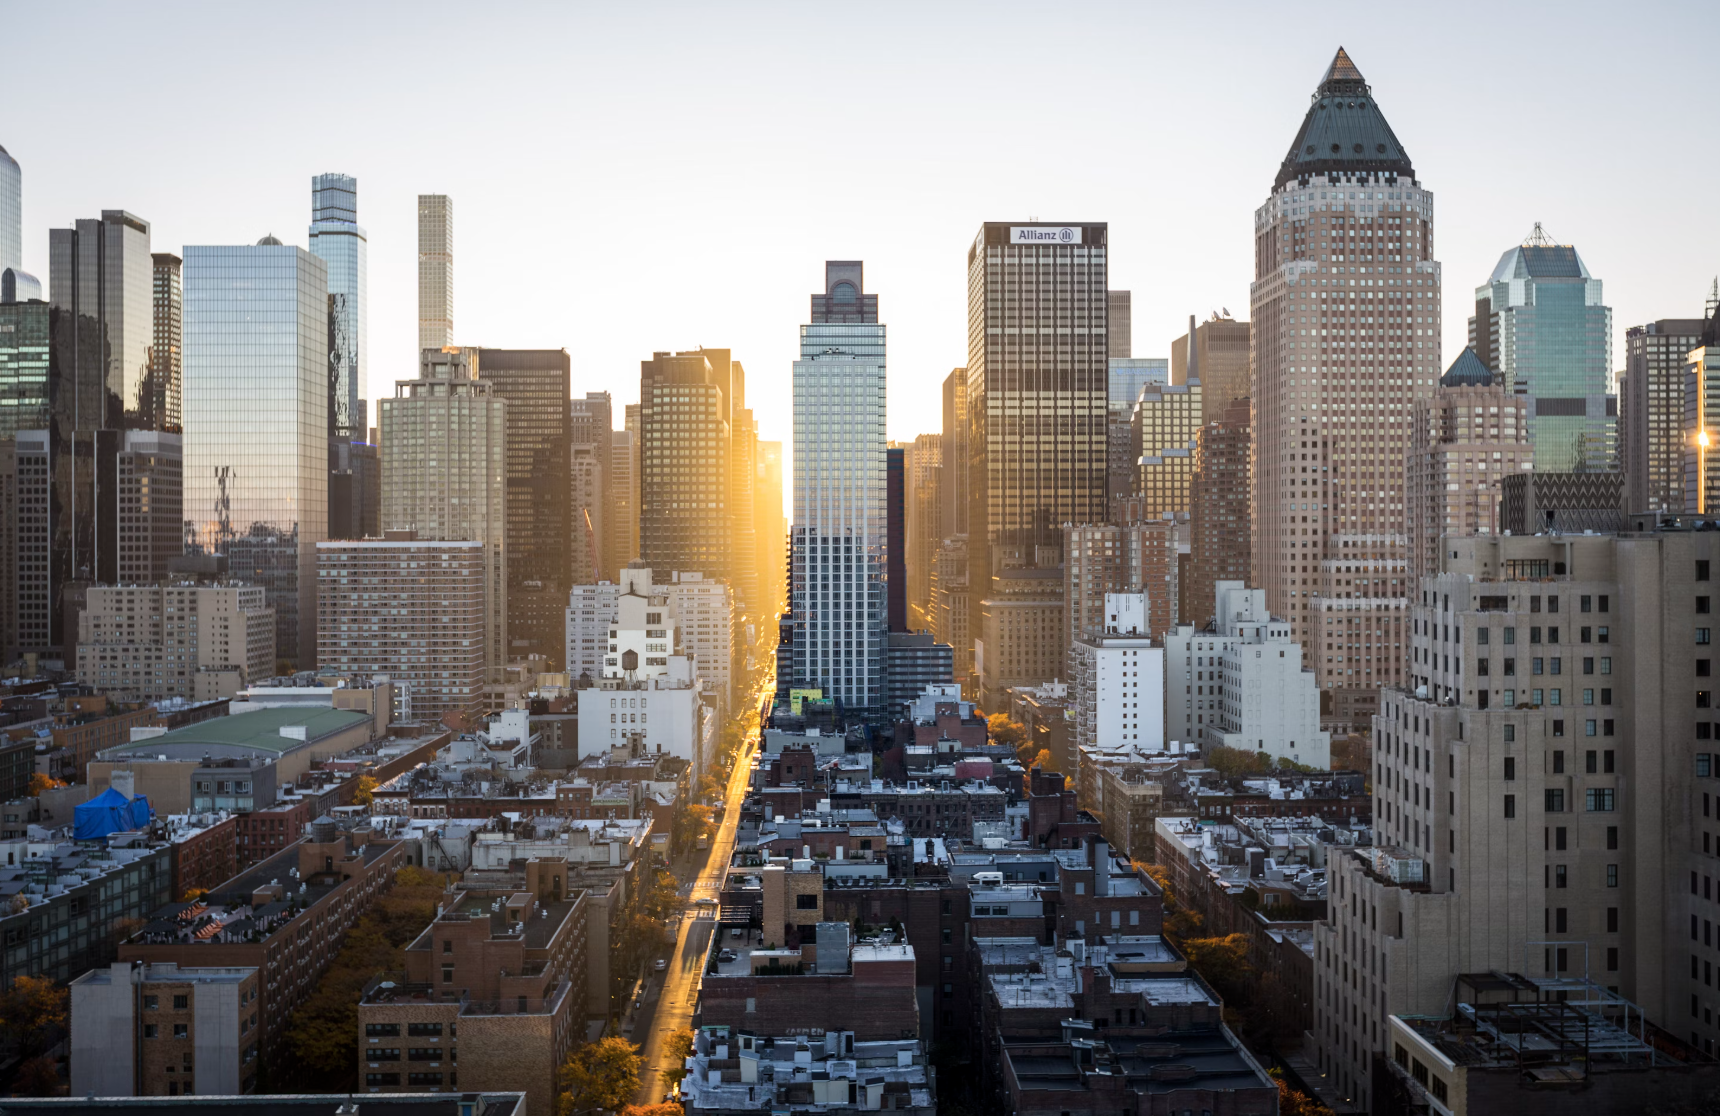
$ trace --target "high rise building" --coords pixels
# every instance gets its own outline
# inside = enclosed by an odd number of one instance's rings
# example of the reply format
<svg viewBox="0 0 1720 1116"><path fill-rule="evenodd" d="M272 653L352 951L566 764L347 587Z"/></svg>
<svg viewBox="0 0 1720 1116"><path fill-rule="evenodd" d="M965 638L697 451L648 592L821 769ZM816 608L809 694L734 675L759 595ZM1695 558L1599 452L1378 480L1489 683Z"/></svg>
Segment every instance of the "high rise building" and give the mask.
<svg viewBox="0 0 1720 1116"><path fill-rule="evenodd" d="M566 615L566 637L565 670L573 681L585 677L595 680L603 677L609 630L614 626L620 588L618 583L606 580L595 584L577 585L571 588Z"/></svg>
<svg viewBox="0 0 1720 1116"><path fill-rule="evenodd" d="M788 529L783 509L783 444L779 441L758 441L757 446L755 513L755 534L762 606L757 612L761 629L768 627L770 619L781 613L786 607Z"/></svg>
<svg viewBox="0 0 1720 1116"><path fill-rule="evenodd" d="M418 195L418 291L419 349L439 349L453 344L453 257L452 202L447 195Z"/></svg>
<svg viewBox="0 0 1720 1116"><path fill-rule="evenodd" d="M653 569L694 570L726 581L729 577L731 517L729 513L731 430L728 417L733 360L728 349L704 349L681 353L658 352L641 364L639 519L640 523L640 560Z"/></svg>
<svg viewBox="0 0 1720 1116"><path fill-rule="evenodd" d="M758 449L758 427L753 411L745 405L745 373L740 361L733 362L733 403L731 427L730 488L731 533L730 582L736 611L747 616L760 617L759 543L756 520Z"/></svg>
<svg viewBox="0 0 1720 1116"><path fill-rule="evenodd" d="M1710 1054L1720 1036L1711 970L1714 872L1711 823L1701 812L1716 773L1710 614L1720 535L1683 529L1656 530L1654 520L1636 515L1629 534L1454 538L1440 549L1440 571L1420 583L1413 598L1413 675L1385 692L1373 726L1373 850L1335 854L1329 866L1330 918L1314 922L1314 1054L1320 1072L1361 1110L1370 1108L1372 1067L1390 1056L1389 1015L1444 1014L1457 975L1496 972L1564 983L1572 1001L1607 998L1610 1012L1627 1009Z"/></svg>
<svg viewBox="0 0 1720 1116"><path fill-rule="evenodd" d="M1134 405L1131 421L1131 441L1138 451L1138 482L1134 489L1142 496L1144 516L1187 523L1196 435L1202 423L1204 391L1202 382L1196 377L1180 384L1144 387Z"/></svg>
<svg viewBox="0 0 1720 1116"><path fill-rule="evenodd" d="M75 669L79 611L88 585L117 582L123 570L152 569L162 545L157 514L178 504L179 436L164 429L178 408L177 396L151 377L154 305L148 223L124 211L108 210L98 219L78 220L72 228L51 230L50 302L12 302L0 307L0 316L12 327L4 343L0 377L7 404L0 437L13 436L18 524L14 569L18 647ZM163 487L152 495L148 513L139 513L121 495L139 479L129 442L143 436L152 450L142 469Z"/></svg>
<svg viewBox="0 0 1720 1116"><path fill-rule="evenodd" d="M1226 310L1213 312L1208 320L1197 325L1192 314L1189 320L1189 332L1171 342L1170 383L1178 385L1199 381L1203 387L1203 410L1200 423L1216 421L1235 399L1249 396L1250 323L1235 321Z"/></svg>
<svg viewBox="0 0 1720 1116"><path fill-rule="evenodd" d="M907 448L905 461L906 563L908 626L915 630L930 629L932 569L941 532L942 437L938 434L922 434Z"/></svg>
<svg viewBox="0 0 1720 1116"><path fill-rule="evenodd" d="M177 434L182 431L183 331L183 292L182 259L170 253L152 253L152 337L147 359L149 367L146 391L150 398L149 411L161 416L158 429Z"/></svg>
<svg viewBox="0 0 1720 1116"><path fill-rule="evenodd" d="M574 449L573 477L576 489L582 482L594 485L594 490L583 496L577 492L571 494L569 527L572 564L592 565L589 543L596 542L597 557L590 577L571 574L574 584L594 583L601 580L613 580L617 570L637 555L623 554L626 528L621 519L627 496L614 491L619 476L628 476L628 471L618 474L614 460L616 433L613 429L613 401L609 392L589 392L583 397L568 400L569 439ZM582 447L589 460L586 464L577 463ZM585 534L588 514L593 534L589 540Z"/></svg>
<svg viewBox="0 0 1720 1116"><path fill-rule="evenodd" d="M666 591L671 621L679 635L680 651L691 659L695 678L703 684L704 691L715 696L719 710L733 710L735 698L735 605L733 593L723 582L705 578L698 571L671 572Z"/></svg>
<svg viewBox="0 0 1720 1116"><path fill-rule="evenodd" d="M1130 291L1107 291L1107 354L1110 359L1129 359L1132 355L1132 297Z"/></svg>
<svg viewBox="0 0 1720 1116"><path fill-rule="evenodd" d="M156 583L90 587L81 621L78 681L98 691L131 700L156 701L175 698L196 701L235 696L244 686L272 676L276 667L275 618L261 587L214 580L203 583L176 578Z"/></svg>
<svg viewBox="0 0 1720 1116"><path fill-rule="evenodd" d="M433 722L450 712L477 713L482 707L487 664L486 547L482 541L417 540L412 531L389 530L382 539L327 541L318 544L319 667L326 671L357 677L387 676L417 719Z"/></svg>
<svg viewBox="0 0 1720 1116"><path fill-rule="evenodd" d="M468 349L476 353L477 375L490 385L490 394L506 402L506 542L508 573L508 659L537 656L558 664L564 648L563 621L569 586L599 580L594 576L575 578L572 567L588 553L583 521L574 525L573 472L570 443L571 362L567 350Z"/></svg>
<svg viewBox="0 0 1720 1116"><path fill-rule="evenodd" d="M1034 687L1063 678L1068 668L1063 568L1007 568L989 579L987 593L978 603L974 642L975 671L981 707L990 713L1008 709L1008 690L1019 687Z"/></svg>
<svg viewBox="0 0 1720 1116"><path fill-rule="evenodd" d="M312 222L309 229L309 250L326 264L328 279L327 289L329 425L331 439L365 440L367 419L361 398L367 371L367 239L365 231L357 222L356 178L347 175L330 173L312 178Z"/></svg>
<svg viewBox="0 0 1720 1116"><path fill-rule="evenodd" d="M1136 439L1133 421L1135 404L1147 387L1162 387L1168 384L1168 361L1163 358L1133 358L1113 356L1108 360L1107 479L1108 498L1136 494L1139 490L1141 449Z"/></svg>
<svg viewBox="0 0 1720 1116"><path fill-rule="evenodd" d="M1679 512L1685 509L1684 460L1685 354L1699 345L1704 321L1699 319L1663 319L1627 329L1625 369L1619 383L1621 461L1626 480L1624 512Z"/></svg>
<svg viewBox="0 0 1720 1116"><path fill-rule="evenodd" d="M969 353L966 402L970 443L966 446L970 583L982 597L990 592L986 582L1006 569L1054 569L1061 564L1062 524L1103 522L1106 518L1108 357L1107 227L1104 223L1015 225L986 222L968 251Z"/></svg>
<svg viewBox="0 0 1720 1116"><path fill-rule="evenodd" d="M592 443L575 442L570 444L570 480L569 501L572 519L572 527L568 547L570 576L575 584L591 584L604 578L604 543L610 529L605 516L604 484L607 473L597 445Z"/></svg>
<svg viewBox="0 0 1720 1116"><path fill-rule="evenodd" d="M606 489L609 511L606 518L605 561L605 578L618 579L620 570L639 556L639 459L637 435L633 430L611 430Z"/></svg>
<svg viewBox="0 0 1720 1116"><path fill-rule="evenodd" d="M1163 750L1165 742L1166 653L1159 640L1148 633L1146 617L1147 601L1142 594L1112 593L1105 596L1101 605L1102 623L1097 631L1085 632L1070 645L1070 708L1074 719L1073 753L1081 758L1084 749L1123 744L1139 750Z"/></svg>
<svg viewBox="0 0 1720 1116"><path fill-rule="evenodd" d="M1715 448L1720 439L1720 307L1711 303L1699 344L1686 354L1684 367L1685 399L1683 430L1685 491L1683 510L1702 516L1713 516L1720 507L1720 449Z"/></svg>
<svg viewBox="0 0 1720 1116"><path fill-rule="evenodd" d="M942 383L942 457L939 532L935 542L928 588L931 629L938 640L953 647L955 677L966 681L973 673L973 651L969 620L967 549L968 494L966 487L969 466L966 450L968 444L967 369L957 367Z"/></svg>
<svg viewBox="0 0 1720 1116"><path fill-rule="evenodd" d="M1332 701L1332 726L1363 723L1377 706L1379 686L1402 680L1408 636L1404 459L1409 449L1414 402L1431 395L1440 365L1439 265L1433 257L1433 202L1359 72L1341 47L1319 85L1265 203L1255 213L1256 274L1252 302L1254 584L1265 590L1271 614L1286 618Z"/></svg>
<svg viewBox="0 0 1720 1116"><path fill-rule="evenodd" d="M1607 471L1615 467L1617 402L1612 392L1611 309L1603 304L1603 282L1592 277L1573 246L1555 244L1538 223L1528 239L1505 252L1487 282L1476 289L1475 313L1469 322L1469 345L1484 364L1502 376L1514 391L1534 397L1529 423L1537 472Z"/></svg>
<svg viewBox="0 0 1720 1116"><path fill-rule="evenodd" d="M1489 535L1501 530L1498 513L1506 478L1533 468L1528 409L1531 400L1512 391L1510 384L1483 364L1473 349L1466 348L1441 378L1432 398L1416 401L1405 488L1409 566L1412 584L1437 572L1440 543L1447 536Z"/></svg>
<svg viewBox="0 0 1720 1116"><path fill-rule="evenodd" d="M1233 400L1220 417L1201 426L1196 435L1190 496L1191 546L1188 583L1183 589L1181 615L1199 630L1216 614L1218 581L1247 582L1251 558L1251 512L1249 481L1251 440L1251 406L1247 396Z"/></svg>
<svg viewBox="0 0 1720 1116"><path fill-rule="evenodd" d="M887 638L888 464L886 434L886 327L879 322L877 295L865 293L861 261L827 261L825 291L811 296L810 321L800 330L800 357L793 366L794 421L792 563L790 609L793 619L792 677L777 681L818 687L851 709L878 709L884 702Z"/></svg>
<svg viewBox="0 0 1720 1116"><path fill-rule="evenodd" d="M146 584L169 576L168 564L184 552L183 475L183 439L180 434L154 431L125 431L115 462L118 506L115 514L120 540L118 560L118 584Z"/></svg>
<svg viewBox="0 0 1720 1116"><path fill-rule="evenodd" d="M9 269L22 270L22 192L21 169L18 162L0 145L0 272Z"/></svg>
<svg viewBox="0 0 1720 1116"><path fill-rule="evenodd" d="M328 498L327 277L324 262L308 252L267 235L254 246L187 246L184 259L185 494L183 499L186 553L226 554L233 578L265 589L267 603L276 613L276 655L299 669L314 666L316 649L316 544L326 537Z"/></svg>
<svg viewBox="0 0 1720 1116"><path fill-rule="evenodd" d="M886 631L908 632L907 544L907 447L892 443L886 449L885 579L886 591Z"/></svg>
<svg viewBox="0 0 1720 1116"><path fill-rule="evenodd" d="M1106 597L1117 594L1144 596L1143 633L1160 639L1177 623L1179 594L1178 533L1174 524L1161 520L1122 524L1068 525L1064 530L1066 629L1061 642L1071 648L1080 637L1101 634L1106 626ZM1074 678L1073 666L1063 677Z"/></svg>
<svg viewBox="0 0 1720 1116"><path fill-rule="evenodd" d="M508 458L507 454L508 404L481 375L478 349L423 349L418 379L397 381L394 398L380 401L382 429L382 530L411 531L423 542L462 541L483 544L484 662L489 681L497 681L509 654L507 630L510 556L506 544Z"/></svg>

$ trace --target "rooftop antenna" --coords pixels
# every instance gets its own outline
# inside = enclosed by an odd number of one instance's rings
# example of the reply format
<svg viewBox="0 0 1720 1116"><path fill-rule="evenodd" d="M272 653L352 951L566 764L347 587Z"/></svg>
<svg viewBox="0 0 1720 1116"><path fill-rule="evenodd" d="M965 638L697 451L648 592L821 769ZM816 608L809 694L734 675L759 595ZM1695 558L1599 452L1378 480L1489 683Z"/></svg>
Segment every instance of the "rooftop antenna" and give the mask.
<svg viewBox="0 0 1720 1116"><path fill-rule="evenodd" d="M1523 246L1542 247L1551 247L1558 246L1556 241L1548 234L1544 230L1542 223L1537 221L1528 237L1523 242Z"/></svg>

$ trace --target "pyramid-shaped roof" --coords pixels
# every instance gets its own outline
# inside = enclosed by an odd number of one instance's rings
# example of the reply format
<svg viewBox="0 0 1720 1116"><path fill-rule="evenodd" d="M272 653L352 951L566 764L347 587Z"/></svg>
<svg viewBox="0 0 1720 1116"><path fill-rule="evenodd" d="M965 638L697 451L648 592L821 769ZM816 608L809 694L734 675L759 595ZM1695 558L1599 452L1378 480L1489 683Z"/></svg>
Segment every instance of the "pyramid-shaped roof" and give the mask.
<svg viewBox="0 0 1720 1116"><path fill-rule="evenodd" d="M1277 175L1275 189L1303 176L1334 174L1381 174L1412 179L1414 172L1410 159L1383 116L1358 68L1341 45L1316 90L1302 125Z"/></svg>
<svg viewBox="0 0 1720 1116"><path fill-rule="evenodd" d="M1441 387L1487 387L1492 386L1494 374L1478 356L1472 347L1466 347L1441 378L1440 383Z"/></svg>

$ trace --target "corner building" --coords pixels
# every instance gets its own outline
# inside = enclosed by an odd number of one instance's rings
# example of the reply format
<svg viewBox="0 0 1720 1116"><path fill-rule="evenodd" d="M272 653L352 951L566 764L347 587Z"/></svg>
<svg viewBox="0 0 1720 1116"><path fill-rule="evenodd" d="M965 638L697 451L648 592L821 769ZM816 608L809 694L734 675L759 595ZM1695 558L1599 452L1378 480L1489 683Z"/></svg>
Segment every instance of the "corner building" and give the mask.
<svg viewBox="0 0 1720 1116"><path fill-rule="evenodd" d="M1316 92L1266 202L1255 213L1256 277L1252 290L1255 584L1266 590L1271 613L1290 619L1295 640L1307 648L1322 689L1332 691L1332 729L1363 722L1376 706L1378 687L1402 680L1407 617L1404 467L1415 403L1431 395L1438 372L1440 267L1433 257L1433 202L1355 65L1341 47Z"/></svg>
<svg viewBox="0 0 1720 1116"><path fill-rule="evenodd" d="M1440 572L1420 582L1412 612L1412 677L1385 691L1373 724L1375 848L1335 855L1330 868L1330 916L1315 925L1314 1047L1320 1068L1352 1103L1367 1109L1374 1059L1388 1054L1387 1015L1445 1014L1457 975L1498 971L1567 984L1569 999L1620 997L1635 1003L1649 1021L1711 1055L1720 1039L1716 966L1720 961L1720 855L1712 639L1720 534L1656 526L1638 515L1629 534L1453 538L1442 547Z"/></svg>

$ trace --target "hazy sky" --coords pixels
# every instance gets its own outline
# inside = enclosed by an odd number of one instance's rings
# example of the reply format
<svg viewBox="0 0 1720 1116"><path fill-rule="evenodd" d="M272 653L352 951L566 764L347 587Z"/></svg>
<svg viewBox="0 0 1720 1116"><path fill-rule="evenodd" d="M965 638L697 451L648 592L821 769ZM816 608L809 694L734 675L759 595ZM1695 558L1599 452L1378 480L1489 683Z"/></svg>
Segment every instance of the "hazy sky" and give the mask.
<svg viewBox="0 0 1720 1116"><path fill-rule="evenodd" d="M1445 268L1445 360L1460 352L1474 287L1537 220L1580 251L1615 311L1614 368L1622 366L1624 328L1660 316L1696 316L1720 261L1711 68L1683 46L1712 38L1712 4L1150 5L1146 4L584 5L90 5L0 1L5 100L0 141L24 167L25 266L46 279L48 228L118 206L150 220L156 250L277 237L305 246L312 174L353 173L369 238L369 399L415 373L415 194L450 193L456 204L455 338L463 344L570 349L575 392L609 389L619 404L638 400L638 362L656 349L729 346L744 363L763 438L788 437L790 364L825 258L862 258L890 331L890 436L938 430L938 383L966 359L965 251L983 220L1109 221L1113 287L1134 290L1134 355L1163 357L1191 313L1248 312L1253 220L1336 46L1347 46L1436 201L1436 253Z"/></svg>

